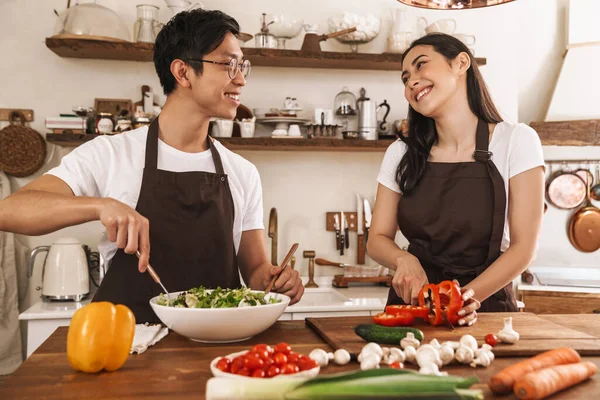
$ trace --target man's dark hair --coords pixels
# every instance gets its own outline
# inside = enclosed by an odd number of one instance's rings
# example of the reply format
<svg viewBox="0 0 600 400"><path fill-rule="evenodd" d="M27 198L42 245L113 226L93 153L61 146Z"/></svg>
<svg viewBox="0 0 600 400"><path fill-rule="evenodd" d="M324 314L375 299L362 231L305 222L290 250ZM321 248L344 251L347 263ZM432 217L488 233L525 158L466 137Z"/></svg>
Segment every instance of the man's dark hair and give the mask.
<svg viewBox="0 0 600 400"><path fill-rule="evenodd" d="M154 50L154 60L155 68L165 95L172 93L176 87L176 81L170 70L170 66L174 59L179 59L186 61L191 58L196 59L202 59L204 55L210 53L220 46L228 32L238 36L240 28L238 23L235 19L220 11L212 10L194 9L194 10L178 13L163 27L156 38ZM202 72L204 63L189 63L197 74Z"/></svg>

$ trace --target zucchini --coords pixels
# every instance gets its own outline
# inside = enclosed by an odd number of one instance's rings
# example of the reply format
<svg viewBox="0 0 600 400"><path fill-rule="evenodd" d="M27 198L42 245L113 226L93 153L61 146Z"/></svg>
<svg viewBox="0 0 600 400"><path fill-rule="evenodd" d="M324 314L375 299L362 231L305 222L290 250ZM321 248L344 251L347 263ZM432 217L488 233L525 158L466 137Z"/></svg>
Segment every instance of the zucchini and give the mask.
<svg viewBox="0 0 600 400"><path fill-rule="evenodd" d="M414 334L415 338L420 341L423 341L424 335L422 331L416 328L406 327L388 327L375 324L361 324L355 327L355 333L368 342L373 342L383 344L388 344L399 345L400 341L410 332Z"/></svg>

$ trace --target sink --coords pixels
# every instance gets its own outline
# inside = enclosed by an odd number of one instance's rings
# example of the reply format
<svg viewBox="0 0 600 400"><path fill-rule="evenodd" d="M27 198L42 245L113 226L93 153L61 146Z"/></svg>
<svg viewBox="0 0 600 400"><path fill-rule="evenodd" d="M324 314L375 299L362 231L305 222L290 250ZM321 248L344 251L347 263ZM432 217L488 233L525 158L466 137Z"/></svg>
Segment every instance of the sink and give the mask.
<svg viewBox="0 0 600 400"><path fill-rule="evenodd" d="M305 288L304 294L302 298L299 302L292 306L290 306L291 308L296 307L317 306L330 305L335 303L340 304L349 301L349 298L343 295L333 288Z"/></svg>

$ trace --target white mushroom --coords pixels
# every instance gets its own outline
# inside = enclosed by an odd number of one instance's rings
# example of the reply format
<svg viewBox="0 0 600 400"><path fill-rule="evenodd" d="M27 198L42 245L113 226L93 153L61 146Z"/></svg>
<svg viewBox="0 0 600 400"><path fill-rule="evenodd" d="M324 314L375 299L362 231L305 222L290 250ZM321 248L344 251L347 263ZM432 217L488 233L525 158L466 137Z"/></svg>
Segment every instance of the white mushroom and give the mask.
<svg viewBox="0 0 600 400"><path fill-rule="evenodd" d="M492 360L492 362L495 358L494 354L492 350L492 346L491 346L487 344L483 344L481 348L474 352L476 353L474 355L476 359L482 352L489 352Z"/></svg>
<svg viewBox="0 0 600 400"><path fill-rule="evenodd" d="M499 331L496 335L499 340L505 343L509 344L513 344L518 341L520 337L519 333L514 330L512 326L512 317L504 318L504 325L503 329Z"/></svg>
<svg viewBox="0 0 600 400"><path fill-rule="evenodd" d="M416 350L415 348L411 346L407 346L404 350L405 358L406 362L414 363L415 361L416 354Z"/></svg>
<svg viewBox="0 0 600 400"><path fill-rule="evenodd" d="M461 346L456 350L455 354L455 358L459 363L468 364L473 360L474 356L474 352L471 348L463 346Z"/></svg>
<svg viewBox="0 0 600 400"><path fill-rule="evenodd" d="M425 366L424 366L419 369L419 374L432 375L442 376L446 376L449 374L446 372L440 372L438 366L434 364L429 364Z"/></svg>
<svg viewBox="0 0 600 400"><path fill-rule="evenodd" d="M443 344L439 350L441 360L442 360L443 365L447 365L451 363L453 361L454 357L454 349L448 344Z"/></svg>
<svg viewBox="0 0 600 400"><path fill-rule="evenodd" d="M431 340L429 344L433 346L435 348L439 350L441 347L441 346L437 339L435 338L432 340Z"/></svg>
<svg viewBox="0 0 600 400"><path fill-rule="evenodd" d="M390 352L390 348L388 347L382 347L383 357L384 361L389 356Z"/></svg>
<svg viewBox="0 0 600 400"><path fill-rule="evenodd" d="M320 367L324 367L328 365L329 360L329 356L327 352L325 350L321 349L313 349L309 354L309 358L315 361Z"/></svg>
<svg viewBox="0 0 600 400"><path fill-rule="evenodd" d="M463 335L460 340L460 345L469 348L474 352L478 349L478 345L476 340L472 335L466 334L468 335Z"/></svg>
<svg viewBox="0 0 600 400"><path fill-rule="evenodd" d="M379 368L379 364L381 360L381 358L375 354L373 353L372 353L363 358L363 359L360 365L361 370L363 370L374 369Z"/></svg>
<svg viewBox="0 0 600 400"><path fill-rule="evenodd" d="M494 360L494 356L492 352L490 351L480 351L478 355L476 357L470 364L471 367L476 368L477 365L480 365L484 367L488 367L492 362Z"/></svg>
<svg viewBox="0 0 600 400"><path fill-rule="evenodd" d="M334 362L339 365L345 365L349 363L351 359L351 357L348 351L344 349L339 349L335 351L334 356Z"/></svg>
<svg viewBox="0 0 600 400"><path fill-rule="evenodd" d="M408 331L406 337L401 340L400 343L401 348L404 349L408 346L411 346L416 349L420 347L420 342L419 340L415 338L414 333Z"/></svg>
<svg viewBox="0 0 600 400"><path fill-rule="evenodd" d="M442 346L447 345L451 347L454 350L458 349L460 346L460 342L452 341L447 341L442 343Z"/></svg>
<svg viewBox="0 0 600 400"><path fill-rule="evenodd" d="M416 359L417 363L420 367L424 367L428 365L433 363L438 367L442 367L442 362L439 351L436 348L429 344L425 344L420 347L416 352Z"/></svg>
<svg viewBox="0 0 600 400"><path fill-rule="evenodd" d="M398 348L390 348L390 353L386 361L387 361L388 365L392 363L398 361L396 362L404 363L406 359L404 352Z"/></svg>

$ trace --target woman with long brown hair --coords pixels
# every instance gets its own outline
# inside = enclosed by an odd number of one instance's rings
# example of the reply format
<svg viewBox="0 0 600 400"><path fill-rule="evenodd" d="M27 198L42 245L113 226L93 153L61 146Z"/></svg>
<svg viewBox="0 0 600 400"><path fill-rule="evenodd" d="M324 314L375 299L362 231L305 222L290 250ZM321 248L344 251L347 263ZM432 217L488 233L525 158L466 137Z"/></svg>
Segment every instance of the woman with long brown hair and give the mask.
<svg viewBox="0 0 600 400"><path fill-rule="evenodd" d="M469 50L460 40L446 34L429 34L413 42L402 58L402 80L409 105L407 134L392 144L386 152L378 178L379 184L367 252L376 261L395 271L387 304L414 304L420 290L425 284L451 280L459 281L465 302L458 325L472 325L477 319L477 310L489 312L518 311L511 282L534 260L543 215L544 163L541 143L535 131L526 125L504 122L493 103L484 81ZM394 240L398 226L409 243L407 251L401 250Z"/></svg>

